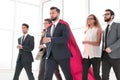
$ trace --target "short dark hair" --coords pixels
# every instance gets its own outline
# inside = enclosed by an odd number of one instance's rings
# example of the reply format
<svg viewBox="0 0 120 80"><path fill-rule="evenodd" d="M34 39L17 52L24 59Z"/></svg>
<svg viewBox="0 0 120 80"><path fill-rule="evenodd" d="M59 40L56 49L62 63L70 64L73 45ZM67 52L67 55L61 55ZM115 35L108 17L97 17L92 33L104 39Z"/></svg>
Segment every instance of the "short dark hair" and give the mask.
<svg viewBox="0 0 120 80"><path fill-rule="evenodd" d="M52 20L48 18L43 20L49 22L49 24L52 23Z"/></svg>
<svg viewBox="0 0 120 80"><path fill-rule="evenodd" d="M50 10L56 9L55 10L59 13L60 13L60 9L56 7L51 7Z"/></svg>
<svg viewBox="0 0 120 80"><path fill-rule="evenodd" d="M111 9L107 9L104 11L109 11L112 16L113 14L113 19L115 15L114 11L111 10Z"/></svg>
<svg viewBox="0 0 120 80"><path fill-rule="evenodd" d="M23 23L22 26L26 26L24 27L29 28L29 25L25 23Z"/></svg>

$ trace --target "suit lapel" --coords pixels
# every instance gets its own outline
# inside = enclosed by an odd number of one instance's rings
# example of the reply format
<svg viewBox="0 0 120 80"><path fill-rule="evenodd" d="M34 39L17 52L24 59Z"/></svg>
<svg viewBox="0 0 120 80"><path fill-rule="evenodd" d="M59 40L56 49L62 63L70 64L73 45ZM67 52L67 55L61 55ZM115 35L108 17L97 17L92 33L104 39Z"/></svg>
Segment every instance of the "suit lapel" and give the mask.
<svg viewBox="0 0 120 80"><path fill-rule="evenodd" d="M110 34L113 29L114 25L114 21L112 24L112 26L111 24L109 31L108 29L109 33L108 31L108 36L107 36L108 38Z"/></svg>
<svg viewBox="0 0 120 80"><path fill-rule="evenodd" d="M59 23L58 23L55 28L53 35L54 36L57 31L58 27L59 27Z"/></svg>
<svg viewBox="0 0 120 80"><path fill-rule="evenodd" d="M107 39L109 39L109 37L113 29L115 23L113 22L111 26L110 27L108 34ZM103 48L102 49L106 48L105 47L105 40L106 28L103 32L103 47L102 45Z"/></svg>
<svg viewBox="0 0 120 80"><path fill-rule="evenodd" d="M29 36L29 33L25 38L23 42L22 43L23 45Z"/></svg>
<svg viewBox="0 0 120 80"><path fill-rule="evenodd" d="M51 29L52 25L49 29L48 27L47 34L46 33L47 37L52 37L51 34ZM55 33L56 33L59 26L59 23L58 23L55 28L53 35L53 37Z"/></svg>

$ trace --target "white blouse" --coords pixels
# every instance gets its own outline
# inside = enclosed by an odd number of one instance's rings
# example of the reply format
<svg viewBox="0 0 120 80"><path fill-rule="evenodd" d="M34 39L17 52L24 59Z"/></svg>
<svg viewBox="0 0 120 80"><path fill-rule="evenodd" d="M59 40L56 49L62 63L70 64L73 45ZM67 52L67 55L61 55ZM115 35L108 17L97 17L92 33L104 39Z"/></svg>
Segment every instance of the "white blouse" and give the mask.
<svg viewBox="0 0 120 80"><path fill-rule="evenodd" d="M88 44L84 44L84 49L83 58L87 58L88 60L88 56L90 58L100 58L101 56L100 46L96 46ZM93 42L97 41L97 32L98 28L94 27L92 28L90 28L86 30L85 35L85 41L93 41Z"/></svg>

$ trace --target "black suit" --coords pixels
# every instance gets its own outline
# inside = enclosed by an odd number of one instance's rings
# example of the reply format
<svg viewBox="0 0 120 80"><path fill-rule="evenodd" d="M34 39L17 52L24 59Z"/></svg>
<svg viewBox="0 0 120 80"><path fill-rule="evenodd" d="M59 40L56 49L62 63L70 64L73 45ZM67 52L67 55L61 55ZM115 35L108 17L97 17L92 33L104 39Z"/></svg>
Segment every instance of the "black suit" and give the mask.
<svg viewBox="0 0 120 80"><path fill-rule="evenodd" d="M68 47L68 40L70 36L69 30L68 29L66 25L64 24L58 23L56 26L55 30L52 37L51 36L50 32L51 28L52 27L48 28L46 36L49 37L51 37L51 43L46 44L47 46L47 51L46 60L47 58L46 63L45 80L52 80L52 77L55 70L56 65L57 65L59 64L65 76L66 80L72 80L71 74L70 71L70 59L71 55L70 51Z"/></svg>
<svg viewBox="0 0 120 80"><path fill-rule="evenodd" d="M13 80L20 80L18 79L20 74L20 73L23 68L25 68L25 70L28 76L29 80L34 80L33 74L32 71L32 65L33 59L32 52L31 52L34 48L34 37L29 35L30 34L28 34L23 42L21 41L22 39L20 38L22 38L21 36L18 40L18 44L21 44L23 47L23 49L19 49L19 54L17 60L16 68Z"/></svg>
<svg viewBox="0 0 120 80"><path fill-rule="evenodd" d="M46 48L44 48L39 50L42 51L43 49L44 52L42 58L40 62L40 67L39 71L38 80L44 80L45 67L46 57L46 52L47 54ZM62 80L62 78L60 74L58 64L55 70L55 75L57 79L58 80ZM46 36L46 31L44 30L43 29L44 33L42 35L40 42L41 45L42 43L43 38Z"/></svg>

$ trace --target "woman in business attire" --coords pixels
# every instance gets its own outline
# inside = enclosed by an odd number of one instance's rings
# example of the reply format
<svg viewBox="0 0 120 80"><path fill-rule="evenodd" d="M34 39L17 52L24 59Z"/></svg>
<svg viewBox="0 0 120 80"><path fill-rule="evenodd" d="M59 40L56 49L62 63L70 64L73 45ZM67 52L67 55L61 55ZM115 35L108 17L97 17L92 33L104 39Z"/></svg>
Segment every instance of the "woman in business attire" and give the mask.
<svg viewBox="0 0 120 80"><path fill-rule="evenodd" d="M85 38L83 42L84 46L83 61L83 69L82 80L88 80L87 74L88 76L88 71L91 65L92 65L93 69L94 77L95 75L95 80L101 80L101 78L99 74L100 68L101 55L100 48L101 37L102 29L99 22L97 18L94 14L90 14L87 18L86 24L87 28L87 30L86 28L84 35L85 33Z"/></svg>

